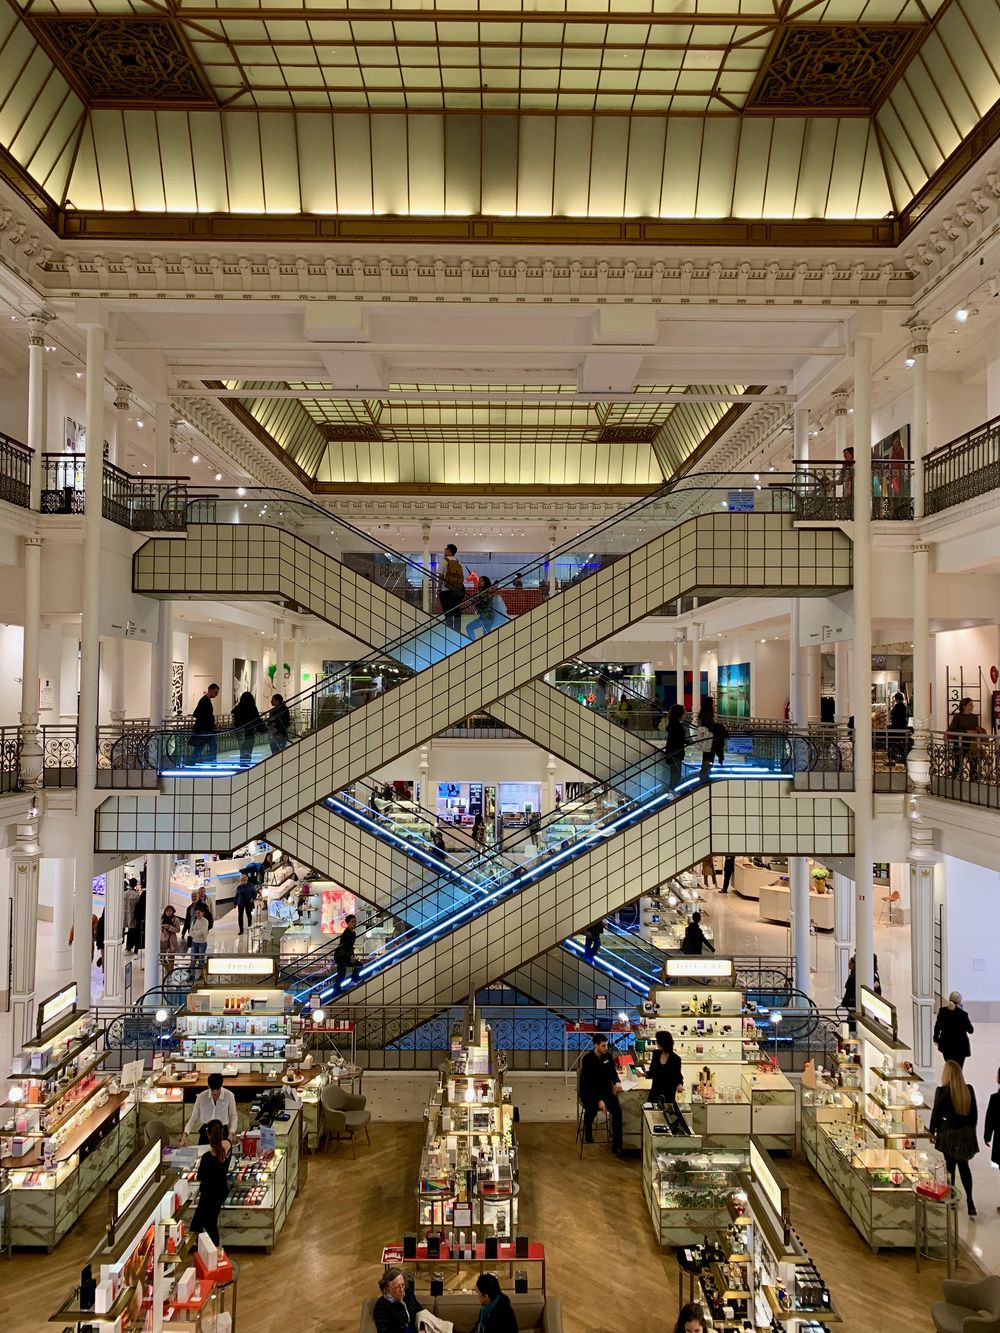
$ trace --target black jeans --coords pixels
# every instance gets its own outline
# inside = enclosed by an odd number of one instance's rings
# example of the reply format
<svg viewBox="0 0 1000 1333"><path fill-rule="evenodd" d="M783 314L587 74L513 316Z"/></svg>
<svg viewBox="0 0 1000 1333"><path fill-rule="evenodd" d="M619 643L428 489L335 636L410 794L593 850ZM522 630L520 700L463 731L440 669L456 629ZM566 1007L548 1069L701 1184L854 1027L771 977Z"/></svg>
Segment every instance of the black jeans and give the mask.
<svg viewBox="0 0 1000 1333"><path fill-rule="evenodd" d="M724 865L723 884L722 893L728 892L733 876L735 868L735 855L727 855L724 859Z"/></svg>
<svg viewBox="0 0 1000 1333"><path fill-rule="evenodd" d="M244 924L248 927L252 924L253 908L253 903L247 903L239 902L237 905L239 932L240 934L244 933Z"/></svg>
<svg viewBox="0 0 1000 1333"><path fill-rule="evenodd" d="M460 609L465 600L465 591L441 587L439 594L440 602L446 626L455 630L461 632L461 614Z"/></svg>
<svg viewBox="0 0 1000 1333"><path fill-rule="evenodd" d="M359 962L352 958L343 957L335 957L336 971L335 987L338 991L342 988L344 980L349 969L352 971L352 979L356 978L361 965Z"/></svg>
<svg viewBox="0 0 1000 1333"><path fill-rule="evenodd" d="M623 1122L621 1106L617 1096L613 1094L606 1094L603 1099L611 1120L612 1130L612 1142L614 1148L621 1149L623 1140ZM585 1139L592 1136L593 1123L599 1111L599 1106L595 1103L584 1107L584 1129Z"/></svg>
<svg viewBox="0 0 1000 1333"><path fill-rule="evenodd" d="M945 1155L945 1161L948 1173L949 1182L954 1186L956 1170L956 1165L959 1174L969 1208L974 1208L973 1195L973 1185L971 1169L968 1161L958 1161Z"/></svg>

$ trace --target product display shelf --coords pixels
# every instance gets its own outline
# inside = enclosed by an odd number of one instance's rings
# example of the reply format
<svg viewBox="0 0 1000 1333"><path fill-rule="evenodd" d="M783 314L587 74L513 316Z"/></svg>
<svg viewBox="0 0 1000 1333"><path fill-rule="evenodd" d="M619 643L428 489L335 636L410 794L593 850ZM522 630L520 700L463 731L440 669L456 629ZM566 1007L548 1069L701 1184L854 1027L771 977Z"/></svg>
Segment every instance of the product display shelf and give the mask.
<svg viewBox="0 0 1000 1333"><path fill-rule="evenodd" d="M487 1256L485 1243L479 1242L474 1246L469 1242L461 1251L457 1241L452 1247L446 1241L440 1245L438 1254L429 1256L426 1242L417 1242L414 1254L407 1254L403 1244L394 1244L383 1247L381 1261L385 1268L401 1266L412 1281L419 1298L430 1292L432 1281L438 1276L442 1277L447 1290L467 1291L473 1288L476 1276L484 1272L497 1273L504 1291L514 1292L520 1273L521 1289L545 1294L546 1285L544 1245L538 1242L522 1240L519 1247L517 1242L498 1239L497 1256Z"/></svg>
<svg viewBox="0 0 1000 1333"><path fill-rule="evenodd" d="M478 1019L472 1037L453 1036L451 1056L439 1073L439 1082L430 1099L417 1191L417 1231L422 1236L432 1233L474 1231L480 1236L512 1237L517 1224L520 1185L511 1090L498 1066L491 1031Z"/></svg>
<svg viewBox="0 0 1000 1333"><path fill-rule="evenodd" d="M179 1333L233 1333L238 1269L204 1237L197 1249L187 1228L191 1211L189 1186L174 1171L164 1170L159 1160L157 1145L139 1150L126 1165L110 1195L108 1233L81 1276L91 1280L85 1298L83 1284L73 1289L48 1320L79 1333L162 1333L164 1326Z"/></svg>
<svg viewBox="0 0 1000 1333"><path fill-rule="evenodd" d="M643 1114L643 1191L656 1237L662 1247L687 1245L696 1242L708 1233L725 1226L729 1218L728 1206L732 1196L740 1190L738 1174L748 1161L745 1148L712 1149L706 1146L700 1136L671 1136L659 1110L646 1109Z"/></svg>
<svg viewBox="0 0 1000 1333"><path fill-rule="evenodd" d="M246 1132L234 1142L229 1169L229 1192L220 1214L219 1229L223 1244L230 1249L261 1248L269 1252L276 1242L297 1194L299 1184L301 1107L286 1110L287 1119L275 1119L270 1127L274 1136L274 1148L262 1146L270 1140L263 1130L259 1139L253 1131ZM172 1158L196 1194L197 1149L185 1148L177 1151Z"/></svg>
<svg viewBox="0 0 1000 1333"><path fill-rule="evenodd" d="M646 942L663 951L679 950L688 924L695 910L703 912L702 928L707 939L711 942L714 937L712 926L704 919L707 913L696 875L684 874L673 879L649 896L639 900L639 934Z"/></svg>

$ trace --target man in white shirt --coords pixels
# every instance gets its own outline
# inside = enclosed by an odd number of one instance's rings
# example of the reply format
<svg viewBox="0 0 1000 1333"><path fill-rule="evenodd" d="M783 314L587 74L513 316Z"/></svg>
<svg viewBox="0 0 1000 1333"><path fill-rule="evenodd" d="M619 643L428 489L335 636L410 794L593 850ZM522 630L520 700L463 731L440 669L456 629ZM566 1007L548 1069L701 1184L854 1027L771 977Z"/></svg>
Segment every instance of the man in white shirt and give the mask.
<svg viewBox="0 0 1000 1333"><path fill-rule="evenodd" d="M222 1073L214 1072L208 1075L207 1089L198 1094L181 1140L182 1145L186 1143L189 1134L196 1126L200 1126L198 1143L203 1144L208 1142L205 1128L210 1121L219 1120L228 1131L228 1136L231 1140L236 1134L238 1118L235 1096L223 1087Z"/></svg>

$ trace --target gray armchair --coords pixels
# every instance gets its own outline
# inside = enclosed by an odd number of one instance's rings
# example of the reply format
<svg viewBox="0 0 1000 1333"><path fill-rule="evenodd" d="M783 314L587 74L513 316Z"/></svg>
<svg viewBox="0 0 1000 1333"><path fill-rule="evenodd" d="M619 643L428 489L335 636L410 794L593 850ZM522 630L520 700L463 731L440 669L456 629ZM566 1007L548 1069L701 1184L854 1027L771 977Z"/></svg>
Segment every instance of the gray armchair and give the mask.
<svg viewBox="0 0 1000 1333"><path fill-rule="evenodd" d="M338 1141L346 1135L351 1140L352 1154L356 1158L355 1136L363 1131L367 1144L371 1147L368 1127L372 1114L365 1109L367 1100L365 1096L346 1093L339 1086L329 1085L322 1090L321 1101L325 1134L335 1137Z"/></svg>
<svg viewBox="0 0 1000 1333"><path fill-rule="evenodd" d="M944 1300L931 1305L931 1314L936 1333L1000 1333L1000 1276L993 1275L977 1282L945 1281L943 1285Z"/></svg>
<svg viewBox="0 0 1000 1333"><path fill-rule="evenodd" d="M561 1303L557 1296L544 1296L539 1292L523 1294L508 1292L518 1323L519 1333L562 1333ZM456 1333L465 1333L476 1328L481 1305L478 1294L474 1292L450 1292L438 1297L428 1297L426 1292L420 1292L417 1297L428 1302L425 1308L455 1325ZM374 1297L363 1304L359 1333L376 1333L373 1312L375 1301Z"/></svg>

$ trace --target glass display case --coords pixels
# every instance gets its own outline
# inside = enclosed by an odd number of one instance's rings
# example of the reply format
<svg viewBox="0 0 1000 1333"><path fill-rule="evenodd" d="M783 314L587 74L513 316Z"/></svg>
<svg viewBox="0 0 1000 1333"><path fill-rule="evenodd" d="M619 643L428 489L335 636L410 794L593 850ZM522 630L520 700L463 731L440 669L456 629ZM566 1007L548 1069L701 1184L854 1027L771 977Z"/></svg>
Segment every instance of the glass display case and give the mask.
<svg viewBox="0 0 1000 1333"><path fill-rule="evenodd" d="M694 912L701 911L703 932L710 943L714 938L713 928L707 919L707 914L697 877L689 872L670 880L649 896L639 899L639 933L641 938L662 951L676 951L680 949L684 934Z"/></svg>
<svg viewBox="0 0 1000 1333"><path fill-rule="evenodd" d="M644 1114L643 1153L643 1191L652 1222L654 1234L663 1247L691 1244L727 1223L729 1202L740 1190L738 1174L748 1161L744 1148L707 1149L697 1136L673 1136L659 1131L665 1126L659 1112L647 1109Z"/></svg>
<svg viewBox="0 0 1000 1333"><path fill-rule="evenodd" d="M490 1029L478 1022L474 1041L453 1040L451 1056L441 1073L427 1110L427 1128L421 1158L417 1197L418 1234L468 1229L480 1236L513 1237L518 1219L519 1177L512 1094L497 1064Z"/></svg>

